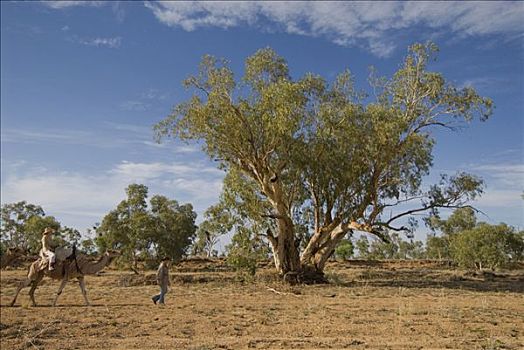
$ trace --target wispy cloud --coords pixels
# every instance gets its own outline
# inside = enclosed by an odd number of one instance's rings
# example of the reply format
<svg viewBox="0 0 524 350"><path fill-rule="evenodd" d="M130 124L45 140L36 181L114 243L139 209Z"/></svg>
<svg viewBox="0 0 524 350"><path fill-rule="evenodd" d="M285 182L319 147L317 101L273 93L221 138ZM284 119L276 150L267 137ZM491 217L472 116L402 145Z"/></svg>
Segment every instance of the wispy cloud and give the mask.
<svg viewBox="0 0 524 350"><path fill-rule="evenodd" d="M170 94L153 88L149 88L141 93L134 99L129 100L125 101L120 104L120 109L128 111L144 111L149 110L155 105L159 103L164 102L169 98Z"/></svg>
<svg viewBox="0 0 524 350"><path fill-rule="evenodd" d="M478 172L490 177L497 181L498 184L510 187L517 187L520 191L524 190L524 164L514 164L506 163L504 164L492 164L476 165L470 168L473 171Z"/></svg>
<svg viewBox="0 0 524 350"><path fill-rule="evenodd" d="M475 201L474 205L483 208L481 209L488 208L488 209L497 208L507 209L514 208L519 208L524 209L523 206L524 206L522 198L521 199L522 190L512 190L490 189L488 188L484 194L479 199ZM522 223L524 223L524 217L521 216ZM491 211L486 210L489 216Z"/></svg>
<svg viewBox="0 0 524 350"><path fill-rule="evenodd" d="M224 173L216 168L208 166L201 163L163 163L159 162L149 163L140 163L124 161L111 171L111 172L125 177L139 179L151 179L158 178L164 175L168 174L182 176L193 175L197 174L206 175L220 176Z"/></svg>
<svg viewBox="0 0 524 350"><path fill-rule="evenodd" d="M57 1L48 1L46 0L41 2L43 5L53 9L62 9L74 7L101 7L105 5L107 3L104 1L61 1L63 0Z"/></svg>
<svg viewBox="0 0 524 350"><path fill-rule="evenodd" d="M101 124L97 130L80 130L52 128L42 129L29 129L9 128L5 127L1 129L1 140L2 144L6 143L36 145L47 145L51 144L60 145L77 145L97 148L98 149L113 149L124 148L129 149L130 146L137 145L144 145L151 148L164 149L169 151L171 155L175 154L183 156L200 151L200 147L194 144L190 145L168 139L163 140L161 144L154 141L154 132L152 126L110 122L108 121Z"/></svg>
<svg viewBox="0 0 524 350"><path fill-rule="evenodd" d="M63 10L71 8L86 7L99 7L97 8L106 7L107 5L111 5L111 9L118 23L122 23L124 21L126 14L122 1L50 1L44 0L39 2L49 8L56 10Z"/></svg>
<svg viewBox="0 0 524 350"><path fill-rule="evenodd" d="M250 2L227 2L213 1L205 2L187 1L183 2L159 1L145 3L159 21L167 25L190 31L203 27L216 27L225 29L242 26L252 26L262 30L278 31L315 37L323 37L341 46L360 46L381 57L389 56L395 48L394 38L416 28L430 32L430 36L451 32L458 37L489 35L514 35L524 30L524 6L518 2L339 2L333 1L311 2L300 1Z"/></svg>
<svg viewBox="0 0 524 350"><path fill-rule="evenodd" d="M483 90L496 91L499 93L503 92L505 93L512 90L515 90L515 82L508 79L497 77L476 77L478 78L467 79L463 83L458 85L460 89L461 88L468 87L472 87L479 90Z"/></svg>
<svg viewBox="0 0 524 350"><path fill-rule="evenodd" d="M123 7L121 1L114 1L112 4L112 10L118 23L122 23L123 22L125 18L126 12Z"/></svg>
<svg viewBox="0 0 524 350"><path fill-rule="evenodd" d="M127 147L132 144L142 144L153 141L153 133L152 128L144 126L122 124L104 123L105 129L102 127L96 131L92 130L77 130L53 128L43 129L31 129L1 128L1 139L2 143L32 144L50 144L79 145L100 148L114 148Z"/></svg>
<svg viewBox="0 0 524 350"><path fill-rule="evenodd" d="M169 93L160 91L160 90L152 88L149 88L140 95L141 99L154 100L158 100L162 101L167 99L170 96Z"/></svg>
<svg viewBox="0 0 524 350"><path fill-rule="evenodd" d="M93 38L85 38L73 37L73 41L74 41L87 46L104 47L110 48L112 49L116 49L120 47L122 42L122 38L120 37L109 37L105 38L101 37Z"/></svg>
<svg viewBox="0 0 524 350"><path fill-rule="evenodd" d="M129 101L125 101L120 104L120 109L127 111L145 111L149 109L150 109L151 105L148 103L142 101L138 101L130 100Z"/></svg>
<svg viewBox="0 0 524 350"><path fill-rule="evenodd" d="M501 162L487 161L466 166L464 170L478 175L483 178L486 184L485 193L472 204L484 210L489 214L497 211L514 212L517 217L520 209L520 221L524 225L524 202L521 196L524 190L524 164L518 160L508 160ZM486 159L490 159L489 155Z"/></svg>

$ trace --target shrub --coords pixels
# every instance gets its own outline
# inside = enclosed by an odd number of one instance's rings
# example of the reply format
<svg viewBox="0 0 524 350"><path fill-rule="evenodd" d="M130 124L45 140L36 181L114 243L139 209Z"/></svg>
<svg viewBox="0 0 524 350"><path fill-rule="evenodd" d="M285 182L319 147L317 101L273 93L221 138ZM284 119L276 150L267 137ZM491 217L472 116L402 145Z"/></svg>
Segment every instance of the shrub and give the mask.
<svg viewBox="0 0 524 350"><path fill-rule="evenodd" d="M241 275L247 274L249 278L255 276L258 261L267 257L267 247L263 246L262 242L253 237L250 231L246 228L240 227L232 238L232 243L227 247L228 253L226 262L232 267Z"/></svg>
<svg viewBox="0 0 524 350"><path fill-rule="evenodd" d="M340 243L335 250L335 255L336 257L341 259L346 260L352 257L354 253L354 247L350 239L345 239L340 242Z"/></svg>
<svg viewBox="0 0 524 350"><path fill-rule="evenodd" d="M492 269L507 267L514 262L521 261L524 255L524 241L522 232L516 232L515 229L504 224L496 225L490 225L485 223L481 223L474 228L457 233L450 238L450 251L452 259L461 267L483 269L485 268Z"/></svg>
<svg viewBox="0 0 524 350"><path fill-rule="evenodd" d="M441 237L433 235L428 236L426 243L426 256L428 259L432 259L445 260L450 259L450 254L449 239L447 236Z"/></svg>

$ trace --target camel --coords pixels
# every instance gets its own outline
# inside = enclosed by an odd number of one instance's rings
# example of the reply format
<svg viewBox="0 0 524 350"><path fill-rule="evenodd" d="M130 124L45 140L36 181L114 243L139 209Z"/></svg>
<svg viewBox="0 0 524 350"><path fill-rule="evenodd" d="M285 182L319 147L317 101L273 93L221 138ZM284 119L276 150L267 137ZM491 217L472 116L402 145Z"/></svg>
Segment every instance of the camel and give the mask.
<svg viewBox="0 0 524 350"><path fill-rule="evenodd" d="M56 306L57 300L69 279L77 278L82 293L87 307L90 305L85 287L84 276L98 273L104 268L109 265L114 258L120 255L119 251L106 251L97 261L91 262L84 254L77 254L76 259L60 261L56 261L54 270L47 269L47 262L40 258L32 263L29 268L28 276L24 281L19 284L10 306L14 306L18 295L21 290L31 285L29 293L32 302L32 306L36 306L36 302L34 297L34 293L39 284L45 276L49 277L56 280L62 280L52 305Z"/></svg>

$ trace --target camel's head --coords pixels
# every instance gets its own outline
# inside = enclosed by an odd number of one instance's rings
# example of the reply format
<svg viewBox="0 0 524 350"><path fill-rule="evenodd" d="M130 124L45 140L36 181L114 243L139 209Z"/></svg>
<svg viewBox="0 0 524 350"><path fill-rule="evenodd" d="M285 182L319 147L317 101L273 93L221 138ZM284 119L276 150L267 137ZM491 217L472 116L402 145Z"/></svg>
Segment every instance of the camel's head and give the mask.
<svg viewBox="0 0 524 350"><path fill-rule="evenodd" d="M108 250L104 253L110 258L114 258L117 257L121 255L121 252L118 250Z"/></svg>
<svg viewBox="0 0 524 350"><path fill-rule="evenodd" d="M108 264L110 264L115 258L120 256L121 254L121 252L117 250L107 250L104 254L108 259Z"/></svg>

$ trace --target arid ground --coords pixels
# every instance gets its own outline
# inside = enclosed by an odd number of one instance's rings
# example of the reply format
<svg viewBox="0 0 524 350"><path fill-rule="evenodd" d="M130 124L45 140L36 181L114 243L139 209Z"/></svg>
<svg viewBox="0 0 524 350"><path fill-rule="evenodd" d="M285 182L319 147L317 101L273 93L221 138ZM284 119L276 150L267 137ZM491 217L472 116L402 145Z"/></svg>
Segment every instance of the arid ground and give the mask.
<svg viewBox="0 0 524 350"><path fill-rule="evenodd" d="M67 285L55 308L50 306L60 282L46 280L36 292L37 307L29 307L28 288L22 291L15 307L8 307L15 290L16 283L24 277L25 269L1 271L1 318L0 323L1 349L256 349L321 349L325 348L352 349L524 349L524 270L481 274L455 270L430 262L403 262L373 263L355 262L329 263L327 270L331 285L289 285L279 282L269 268L262 268L254 282L243 282L220 261L194 261L182 262L172 269L172 287L164 307L152 305L151 296L157 292L153 271L140 275L125 271L108 270L100 275L86 277L91 307L85 307L77 282Z"/></svg>

